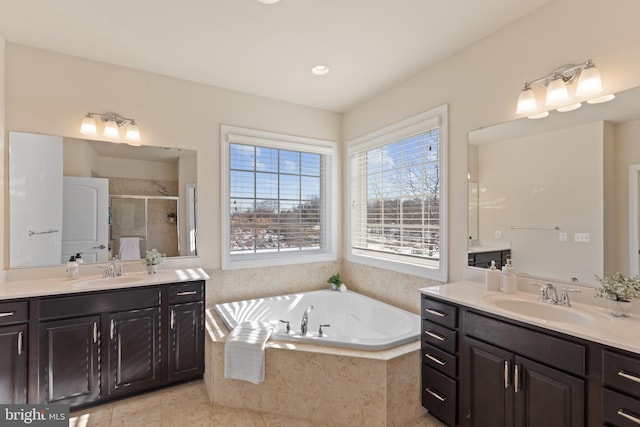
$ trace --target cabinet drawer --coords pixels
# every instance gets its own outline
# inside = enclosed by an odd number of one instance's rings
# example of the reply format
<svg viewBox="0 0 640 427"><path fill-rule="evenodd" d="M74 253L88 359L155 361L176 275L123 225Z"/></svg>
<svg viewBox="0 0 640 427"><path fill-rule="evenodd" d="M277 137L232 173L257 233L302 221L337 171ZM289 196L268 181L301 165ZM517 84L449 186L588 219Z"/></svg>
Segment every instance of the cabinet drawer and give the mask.
<svg viewBox="0 0 640 427"><path fill-rule="evenodd" d="M640 399L640 360L618 354L605 350L603 356L603 382L605 386L613 388L631 395Z"/></svg>
<svg viewBox="0 0 640 427"><path fill-rule="evenodd" d="M422 302L422 318L453 329L457 328L457 308L454 306L434 300L429 298L423 297Z"/></svg>
<svg viewBox="0 0 640 427"><path fill-rule="evenodd" d="M28 305L27 301L12 301L10 302L6 302L0 303L0 325L4 325L25 322L28 320Z"/></svg>
<svg viewBox="0 0 640 427"><path fill-rule="evenodd" d="M640 424L640 401L634 399L610 390L605 389L603 392L603 417L606 424L620 427L638 427Z"/></svg>
<svg viewBox="0 0 640 427"><path fill-rule="evenodd" d="M427 320L423 320L423 332L422 336L424 344L429 344L453 354L457 352L457 332L436 324Z"/></svg>
<svg viewBox="0 0 640 427"><path fill-rule="evenodd" d="M199 301L203 300L203 282L194 282L190 283L182 284L177 284L169 286L169 304L173 304L187 302Z"/></svg>
<svg viewBox="0 0 640 427"><path fill-rule="evenodd" d="M576 375L585 377L586 373L586 350L583 345L518 326L499 320L491 318L472 312L466 312L464 318L464 330L465 334L486 342L516 353L523 356L552 366Z"/></svg>
<svg viewBox="0 0 640 427"><path fill-rule="evenodd" d="M457 410L456 406L457 388L457 383L453 380L433 369L427 366L423 365L422 370L422 405L428 409L429 413L442 421L446 424L451 426L456 425L456 418Z"/></svg>
<svg viewBox="0 0 640 427"><path fill-rule="evenodd" d="M427 344L423 344L422 351L422 357L423 363L455 379L457 375L457 360L456 356L452 355L433 346Z"/></svg>

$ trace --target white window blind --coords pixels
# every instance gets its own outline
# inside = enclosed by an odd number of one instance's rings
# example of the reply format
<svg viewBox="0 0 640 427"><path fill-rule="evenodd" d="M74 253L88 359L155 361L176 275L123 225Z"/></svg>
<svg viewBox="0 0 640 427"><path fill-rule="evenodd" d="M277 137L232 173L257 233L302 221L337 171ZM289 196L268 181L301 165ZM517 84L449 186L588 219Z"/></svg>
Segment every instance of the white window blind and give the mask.
<svg viewBox="0 0 640 427"><path fill-rule="evenodd" d="M322 224L322 177L325 173L323 155L319 154L239 144L230 144L230 245L229 249L231 253L259 253L321 249L322 243L322 235L320 231Z"/></svg>
<svg viewBox="0 0 640 427"><path fill-rule="evenodd" d="M445 226L443 192L443 148L443 126L437 117L427 116L394 126L350 145L350 197L351 201L350 222L350 254L352 260L359 261L357 257L373 259L375 265L381 261L393 264L402 264L398 271L407 271L407 265L437 270L436 278L443 278L443 256L446 252Z"/></svg>

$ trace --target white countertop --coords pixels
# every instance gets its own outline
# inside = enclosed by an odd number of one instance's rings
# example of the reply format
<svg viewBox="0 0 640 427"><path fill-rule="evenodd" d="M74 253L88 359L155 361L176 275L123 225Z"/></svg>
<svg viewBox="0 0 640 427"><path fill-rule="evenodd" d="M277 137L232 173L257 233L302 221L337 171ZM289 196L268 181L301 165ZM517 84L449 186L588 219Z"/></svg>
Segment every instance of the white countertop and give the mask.
<svg viewBox="0 0 640 427"><path fill-rule="evenodd" d="M182 282L208 279L209 277L202 268L196 267L168 269L161 269L155 274L150 274L146 272L138 272L128 273L122 278L104 278L100 275L85 275L77 279L55 278L44 278L10 281L0 284L0 300L73 293L129 288L158 284Z"/></svg>
<svg viewBox="0 0 640 427"><path fill-rule="evenodd" d="M490 302L491 298L499 295L519 299L536 301L537 295L521 292L507 295L497 291L489 291L485 289L483 284L469 281L464 281L419 289L422 294L435 296L441 299L489 313L519 321L543 328L640 354L640 316L633 314L627 318L617 318L610 315L607 309L573 302L573 307L562 307L567 310L582 310L598 312L593 323L585 324L544 320L539 318L527 316L497 307Z"/></svg>

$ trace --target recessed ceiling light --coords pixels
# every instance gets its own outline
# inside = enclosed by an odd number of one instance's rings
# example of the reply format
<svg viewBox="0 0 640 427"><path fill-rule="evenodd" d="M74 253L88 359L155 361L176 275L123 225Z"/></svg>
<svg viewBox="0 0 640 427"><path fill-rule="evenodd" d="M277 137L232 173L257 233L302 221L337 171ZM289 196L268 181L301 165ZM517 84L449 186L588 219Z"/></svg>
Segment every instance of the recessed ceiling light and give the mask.
<svg viewBox="0 0 640 427"><path fill-rule="evenodd" d="M257 0L260 2L264 4L274 4L278 2L280 0Z"/></svg>
<svg viewBox="0 0 640 427"><path fill-rule="evenodd" d="M324 65L316 65L311 70L313 74L318 75L325 75L329 73L330 69L328 66Z"/></svg>

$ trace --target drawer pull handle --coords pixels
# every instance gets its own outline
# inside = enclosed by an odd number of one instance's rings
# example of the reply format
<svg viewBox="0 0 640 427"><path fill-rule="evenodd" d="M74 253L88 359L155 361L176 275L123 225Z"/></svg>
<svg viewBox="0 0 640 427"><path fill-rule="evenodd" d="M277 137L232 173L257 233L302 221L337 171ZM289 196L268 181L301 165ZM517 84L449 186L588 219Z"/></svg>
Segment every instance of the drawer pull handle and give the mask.
<svg viewBox="0 0 640 427"><path fill-rule="evenodd" d="M443 313L437 310L428 308L429 309L425 309L425 311L433 315L440 317L445 317L448 315L445 313Z"/></svg>
<svg viewBox="0 0 640 427"><path fill-rule="evenodd" d="M170 325L170 329L172 330L174 329L175 319L175 310L171 310Z"/></svg>
<svg viewBox="0 0 640 427"><path fill-rule="evenodd" d="M509 378L510 364L508 360L505 360L504 363L504 387L505 389L509 388Z"/></svg>
<svg viewBox="0 0 640 427"><path fill-rule="evenodd" d="M442 402L446 402L446 398L442 396L438 393L434 391L430 388L426 388L425 391L437 399Z"/></svg>
<svg viewBox="0 0 640 427"><path fill-rule="evenodd" d="M635 382L640 383L640 377L630 374L622 370L618 372L618 375L624 378Z"/></svg>
<svg viewBox="0 0 640 427"><path fill-rule="evenodd" d="M98 333L97 328L97 322L93 322L93 342L96 343L97 343L97 338Z"/></svg>
<svg viewBox="0 0 640 427"><path fill-rule="evenodd" d="M184 291L176 293L176 296L180 296L193 295L197 293L197 291Z"/></svg>
<svg viewBox="0 0 640 427"><path fill-rule="evenodd" d="M21 330L18 334L17 347L18 355L22 355L23 349L23 333Z"/></svg>
<svg viewBox="0 0 640 427"><path fill-rule="evenodd" d="M113 341L114 338L115 332L115 323L113 319L111 319L110 326L110 337Z"/></svg>
<svg viewBox="0 0 640 427"><path fill-rule="evenodd" d="M10 317L14 315L16 313L13 311L9 312L4 312L0 313L0 317Z"/></svg>
<svg viewBox="0 0 640 427"><path fill-rule="evenodd" d="M428 353L425 353L425 357L441 366L444 366L448 363L445 361L443 361L436 357L435 357Z"/></svg>
<svg viewBox="0 0 640 427"><path fill-rule="evenodd" d="M438 334L434 333L430 331L425 331L425 334L435 339L443 342L446 341L446 337L444 337Z"/></svg>
<svg viewBox="0 0 640 427"><path fill-rule="evenodd" d="M622 409L618 410L617 414L635 423L636 424L640 425L640 418L637 417L629 413Z"/></svg>

